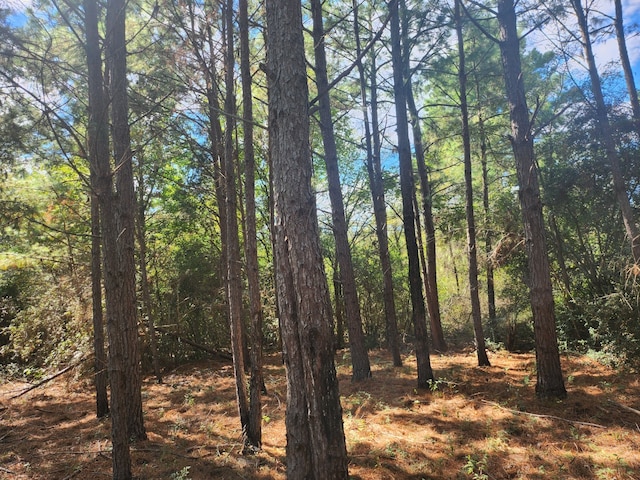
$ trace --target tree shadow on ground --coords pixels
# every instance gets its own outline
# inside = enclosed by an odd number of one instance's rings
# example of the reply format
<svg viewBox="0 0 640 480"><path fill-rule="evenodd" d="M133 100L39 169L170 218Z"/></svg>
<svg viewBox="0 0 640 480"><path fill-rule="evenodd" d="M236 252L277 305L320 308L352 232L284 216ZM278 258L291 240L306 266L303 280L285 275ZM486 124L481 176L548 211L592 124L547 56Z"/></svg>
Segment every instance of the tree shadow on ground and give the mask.
<svg viewBox="0 0 640 480"><path fill-rule="evenodd" d="M636 425L640 418L620 405L638 408L640 385L637 377L608 369L583 357L562 358L570 397L560 402L535 400L535 365L532 355L493 354L491 367L477 367L472 353L458 353L431 357L437 378L430 390L416 390L414 358L405 358L405 367L393 368L385 352L371 352L373 379L351 383L348 359L337 361L351 478L364 480L391 479L601 479L640 479L640 431ZM263 396L263 450L256 456L243 456L231 366L209 361L165 373L165 384L159 385L150 378L144 382L143 399L148 440L132 444L133 471L137 479L247 479L280 480L286 478L284 420L286 392L284 372L279 355L268 358L264 376L269 395ZM110 421L95 419L93 397L89 383L70 380L53 382L15 400L9 399L17 384L6 383L0 390L0 478L10 480L53 480L109 478L111 469Z"/></svg>

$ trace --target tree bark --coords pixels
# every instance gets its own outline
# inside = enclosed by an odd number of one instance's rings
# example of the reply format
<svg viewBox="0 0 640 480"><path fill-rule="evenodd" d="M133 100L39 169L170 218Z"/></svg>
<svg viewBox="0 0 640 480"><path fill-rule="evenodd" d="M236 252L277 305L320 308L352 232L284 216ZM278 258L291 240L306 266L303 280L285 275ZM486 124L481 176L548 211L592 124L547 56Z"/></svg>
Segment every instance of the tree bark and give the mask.
<svg viewBox="0 0 640 480"><path fill-rule="evenodd" d="M336 350L344 348L345 321L344 320L344 304L343 285L340 276L340 269L336 259L332 261L333 271L333 275L332 277L334 293L334 301L335 309L334 314L335 318Z"/></svg>
<svg viewBox="0 0 640 480"><path fill-rule="evenodd" d="M455 0L454 15L457 37L459 59L458 72L460 91L460 102L462 129L466 205L467 235L467 251L469 264L468 275L473 325L479 366L491 366L486 351L480 306L478 272L477 249L474 207L472 174L471 145L467 96L467 78L462 21L460 9L460 0Z"/></svg>
<svg viewBox="0 0 640 480"><path fill-rule="evenodd" d="M112 458L113 478L117 480L127 480L131 478L131 464L126 405L127 400L126 381L124 365L124 340L121 328L120 296L119 291L120 285L118 276L119 266L117 244L116 208L110 161L108 103L104 88L99 30L98 7L96 0L84 0L89 102L88 136L90 169L92 187L99 203L102 248L103 256L107 327L109 342L108 364L111 387L110 409L111 413Z"/></svg>
<svg viewBox="0 0 640 480"><path fill-rule="evenodd" d="M534 155L534 147L528 108L526 100L520 57L520 40L517 33L515 8L513 0L498 0L498 17L501 39L499 43L511 121L511 142L514 153L519 187L518 194L522 212L530 281L530 297L532 309L536 347L537 380L536 393L539 398L565 398L567 394L562 375L557 339L554 303L545 235L537 168Z"/></svg>
<svg viewBox="0 0 640 480"><path fill-rule="evenodd" d="M245 206L246 210L244 236L247 278L249 295L251 327L250 336L251 349L250 354L249 419L247 434L247 442L254 449L259 449L261 445L261 426L262 422L261 401L261 393L263 389L262 331L263 317L260 288L257 240L255 188L255 155L253 143L253 109L252 80L250 64L249 25L247 0L239 0L239 23L243 112L245 190Z"/></svg>
<svg viewBox="0 0 640 480"><path fill-rule="evenodd" d="M357 64L360 80L360 88L365 134L365 140L367 156L366 163L376 226L376 235L383 280L383 301L384 305L386 338L388 348L391 354L394 366L399 367L403 365L400 352L392 268L388 243L386 206L380 159L380 133L378 128L377 93L377 72L375 51L371 48L370 61L371 118L370 123L367 106L366 75L362 61L358 60ZM362 52L358 13L358 1L353 0L354 20L354 32L356 43L356 57L360 59Z"/></svg>
<svg viewBox="0 0 640 480"><path fill-rule="evenodd" d="M337 260L339 264L345 304L345 315L349 338L352 366L352 380L357 381L363 380L371 377L371 370L363 332L361 315L349 242L347 232L347 225L344 208L338 162L338 157L332 121L326 58L322 12L322 5L320 0L311 0L311 12L312 10L316 84L319 92L319 100L318 105L320 120L320 127L324 148L324 157L327 173L329 194L332 211L332 228L335 240Z"/></svg>
<svg viewBox="0 0 640 480"><path fill-rule="evenodd" d="M99 203L102 248L103 256L107 327L109 341L108 364L111 388L111 397L110 401L113 478L117 480L127 480L131 478L131 465L127 427L125 379L123 366L122 340L118 323L119 315L118 280L116 276L118 269L118 258L116 241L117 233L115 222L115 204L109 154L108 103L105 97L102 69L101 48L99 39L97 2L93 0L85 0L85 18L89 97L89 117L88 130L89 156L93 189Z"/></svg>
<svg viewBox="0 0 640 480"><path fill-rule="evenodd" d="M626 233L630 243L631 251L635 264L640 264L640 232L636 223L632 207L629 198L612 131L604 98L600 79L595 61L586 17L580 0L571 0L578 22L582 37L582 44L591 82L591 87L594 98L596 122L600 132L600 137L605 149L612 176L614 193L620 208Z"/></svg>
<svg viewBox="0 0 640 480"><path fill-rule="evenodd" d="M432 192L425 160L425 153L422 141L422 134L418 112L415 102L411 79L407 78L407 100L413 132L418 172L421 188L422 206L426 239L426 269L425 288L426 300L431 330L433 350L445 353L448 349L444 336L441 319L437 280L437 270L436 266L437 254L435 232L435 226L432 209Z"/></svg>
<svg viewBox="0 0 640 480"><path fill-rule="evenodd" d="M100 237L100 220L99 201L95 193L95 174L91 174L92 191L91 196L91 230L92 234L91 249L91 272L92 294L92 314L94 353L94 381L96 393L96 414L98 418L106 417L109 412L109 403L107 391L108 383L107 371L108 367L108 361L105 348L104 319L102 301L102 279ZM90 143L95 139L90 138Z"/></svg>
<svg viewBox="0 0 640 480"><path fill-rule="evenodd" d="M422 140L422 132L418 110L416 106L412 78L412 74L409 63L410 52L405 51L403 57L404 69L404 76L406 84L406 98L409 115L409 119L412 129L417 167L421 190L422 212L424 219L424 226L426 237L426 260L424 264L425 276L424 280L426 304L430 323L431 339L433 349L439 352L446 352L448 348L444 336L441 319L438 291L436 262L437 258L435 231L432 208L432 191L425 159L425 150ZM408 29L404 27L405 21L402 28L402 38L403 45L406 51L409 44ZM421 259L425 256L422 244L420 246ZM419 210L416 206L416 217L419 222Z"/></svg>
<svg viewBox="0 0 640 480"><path fill-rule="evenodd" d="M119 318L116 320L122 342L122 363L126 401L126 412L129 438L146 439L143 417L141 389L142 382L141 378L137 310L135 248L135 214L136 208L129 123L126 37L125 32L126 0L115 0L108 3L106 20L107 24L106 48L110 78L113 151L115 163L116 210L116 234L118 262L119 308Z"/></svg>
<svg viewBox="0 0 640 480"><path fill-rule="evenodd" d="M242 430L243 450L247 451L255 447L249 443L248 437L249 419L249 405L245 372L245 363L243 343L244 333L244 327L242 315L242 290L241 265L238 220L237 197L233 135L235 127L235 111L234 72L235 68L233 18L233 0L228 0L225 4L225 92L225 123L224 142L226 233L227 296L229 307L231 342L238 409Z"/></svg>
<svg viewBox="0 0 640 480"><path fill-rule="evenodd" d="M487 153L486 134L483 115L480 110L478 113L478 126L480 138L480 149L482 173L484 225L485 232L484 236L486 263L487 297L489 320L489 333L495 342L496 316L495 284L493 263L489 260L492 249L492 233L490 209L489 196L489 187L488 168ZM479 83L476 77L476 90L479 91Z"/></svg>
<svg viewBox="0 0 640 480"><path fill-rule="evenodd" d="M406 102L406 89L404 84L398 0L392 0L389 4L395 106L397 125L398 147L404 230L409 266L408 276L412 306L412 319L414 328L418 381L418 388L428 388L434 377L430 364L426 322L426 312L423 298L418 249L415 230L415 214L413 205L414 185L410 145L408 131L408 122Z"/></svg>
<svg viewBox="0 0 640 480"><path fill-rule="evenodd" d="M309 139L308 96L301 4L293 0L266 0L267 37L267 76L269 92L269 126L274 195L276 280L287 380L287 478L335 480L348 478L347 457L339 393L334 361L331 302L320 247L315 198L311 185L312 168Z"/></svg>

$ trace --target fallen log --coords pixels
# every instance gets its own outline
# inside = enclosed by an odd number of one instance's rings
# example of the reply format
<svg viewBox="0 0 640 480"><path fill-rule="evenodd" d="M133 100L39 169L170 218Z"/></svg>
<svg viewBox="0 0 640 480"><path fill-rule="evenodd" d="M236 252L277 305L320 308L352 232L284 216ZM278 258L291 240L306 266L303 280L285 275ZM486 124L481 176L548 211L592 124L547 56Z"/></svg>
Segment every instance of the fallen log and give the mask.
<svg viewBox="0 0 640 480"><path fill-rule="evenodd" d="M57 378L81 364L89 358L87 355L78 361L64 368L58 372L54 374L27 388L15 396L11 397L11 399L15 399Z"/></svg>

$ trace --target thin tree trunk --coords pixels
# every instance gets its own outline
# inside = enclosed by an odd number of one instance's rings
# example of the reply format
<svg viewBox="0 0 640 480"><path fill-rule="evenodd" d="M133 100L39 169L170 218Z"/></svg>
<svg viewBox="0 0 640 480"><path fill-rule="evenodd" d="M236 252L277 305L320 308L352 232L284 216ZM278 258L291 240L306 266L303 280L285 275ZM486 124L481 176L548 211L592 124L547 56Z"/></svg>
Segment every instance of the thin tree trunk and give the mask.
<svg viewBox="0 0 640 480"><path fill-rule="evenodd" d="M565 303L570 306L572 302L572 291L570 277L566 264L562 237L555 216L552 212L549 216L550 226L555 238L556 244L557 258L560 269L560 276L562 280L562 284L564 285L564 291Z"/></svg>
<svg viewBox="0 0 640 480"><path fill-rule="evenodd" d="M333 284L334 288L335 320L336 344L336 349L340 349L344 348L344 335L345 331L344 310L344 299L342 281L340 277L340 270L336 259L333 263Z"/></svg>
<svg viewBox="0 0 640 480"><path fill-rule="evenodd" d="M424 225L426 236L426 262L422 262L425 271L424 280L426 304L429 318L432 344L434 350L441 352L446 352L448 348L444 336L441 319L437 280L435 227L432 209L432 192L425 160L425 151L423 143L421 125L418 110L416 106L409 62L410 52L404 50L403 59L403 68L406 87L406 98L409 115L409 119L412 129L417 168L421 189L422 211L424 219ZM407 50L409 42L406 14L404 12L401 35L404 49ZM424 248L420 244L421 259L425 256ZM416 218L419 224L419 210L416 206ZM402 5L403 12L407 9L403 0ZM421 233L417 236L421 239Z"/></svg>
<svg viewBox="0 0 640 480"><path fill-rule="evenodd" d="M426 322L426 313L423 296L417 243L415 229L415 214L413 206L414 184L408 128L408 122L406 104L406 90L403 77L403 66L400 36L400 28L398 0L392 0L389 4L395 105L397 124L398 147L403 213L404 234L406 243L409 266L408 276L412 306L412 319L414 327L418 380L418 388L428 388L434 377L430 364Z"/></svg>
<svg viewBox="0 0 640 480"><path fill-rule="evenodd" d="M241 266L237 201L236 178L234 161L233 134L235 127L235 109L234 76L235 62L234 53L233 10L233 0L228 0L225 5L225 69L225 123L224 146L225 176L225 194L227 254L226 258L227 272L227 296L229 306L231 341L237 400L243 439L243 450L249 450L254 447L248 440L249 414L249 404L245 372L245 364L243 344L242 291Z"/></svg>
<svg viewBox="0 0 640 480"><path fill-rule="evenodd" d="M636 132L640 135L640 103L632 69L627 48L624 30L622 4L621 0L614 0L615 8L615 21L614 21L621 62L632 109Z"/></svg>
<svg viewBox="0 0 640 480"><path fill-rule="evenodd" d="M371 377L371 370L363 332L361 315L349 242L347 232L347 224L345 215L339 171L337 150L332 121L327 70L322 13L322 5L320 0L311 0L311 12L312 10L316 82L319 93L319 106L320 126L324 148L324 157L327 171L329 195L332 209L332 228L336 245L336 256L339 264L345 304L345 314L348 331L352 365L352 380L357 381L363 380Z"/></svg>
<svg viewBox="0 0 640 480"><path fill-rule="evenodd" d="M109 402L107 393L108 381L107 371L108 367L108 361L105 348L104 319L102 301L102 279L100 237L100 223L99 200L93 191L91 197L91 230L92 234L91 251L92 312L94 354L94 381L96 393L96 414L98 418L106 417L109 412ZM94 174L92 169L91 179L92 191L96 189ZM90 138L89 142L94 142L94 138Z"/></svg>
<svg viewBox="0 0 640 480"><path fill-rule="evenodd" d="M261 394L264 384L263 376L262 339L263 312L261 302L257 241L255 186L255 155L253 143L253 108L252 81L250 63L249 24L247 0L239 0L239 22L243 111L245 194L246 211L245 220L245 254L250 306L251 330L251 348L250 352L251 368L249 392L250 396L249 407L249 423L247 433L247 443L258 450L261 446L261 425L262 421L261 400Z"/></svg>
<svg viewBox="0 0 640 480"><path fill-rule="evenodd" d="M389 244L387 230L387 219L384 188L381 169L380 154L380 133L378 129L377 94L377 72L375 50L371 49L370 58L371 80L370 84L371 94L371 113L372 119L370 124L367 106L366 75L364 67L361 60L356 61L360 79L360 86L365 133L365 139L367 156L366 163L376 225L376 236L378 243L378 249L383 279L383 298L385 317L386 341L393 360L393 365L397 367L402 366L400 350L391 261L389 253ZM360 60L362 49L361 44L358 14L358 1L353 0L354 20L354 31L356 42L356 56Z"/></svg>
<svg viewBox="0 0 640 480"><path fill-rule="evenodd" d="M565 398L567 393L564 385L558 349L553 295L546 244L537 168L534 155L534 147L528 108L526 100L520 57L520 40L517 33L515 8L513 0L498 0L498 19L501 37L500 46L506 89L509 105L512 133L510 138L515 158L519 189L518 193L523 217L524 231L530 278L530 295L536 344L536 357L537 373L536 396L543 398Z"/></svg>
<svg viewBox="0 0 640 480"><path fill-rule="evenodd" d="M444 336L441 320L437 281L435 225L433 218L432 205L432 193L427 171L419 117L415 101L411 79L407 78L407 102L412 125L418 172L421 187L422 207L425 226L426 240L426 266L425 289L427 307L429 315L433 349L440 352L446 352L448 348Z"/></svg>
<svg viewBox="0 0 640 480"><path fill-rule="evenodd" d="M580 0L571 0L578 20L578 24L581 32L584 52L588 67L592 92L594 97L596 121L600 131L601 139L605 149L612 176L614 192L621 212L626 233L630 243L631 251L635 263L640 265L640 232L636 224L632 207L628 196L623 173L620 164L611 126L609 120L600 80L592 48L586 17Z"/></svg>
<svg viewBox="0 0 640 480"><path fill-rule="evenodd" d="M474 332L479 366L491 366L487 355L483 330L479 294L478 267L475 220L473 198L472 166L471 157L471 145L467 96L467 75L465 63L465 57L464 42L460 9L460 0L455 0L454 13L458 45L459 63L460 108L461 112L465 186L467 231L467 242L469 267L468 273Z"/></svg>
<svg viewBox="0 0 640 480"><path fill-rule="evenodd" d="M301 3L294 0L266 0L267 37L267 76L269 91L269 125L274 194L276 281L287 381L287 475L288 479L347 480L348 466L339 391L334 362L334 347L331 305L319 239L315 198L311 184L312 167L309 140L308 94Z"/></svg>
<svg viewBox="0 0 640 480"><path fill-rule="evenodd" d="M158 355L157 336L153 312L153 308L148 277L147 264L146 221L146 212L144 195L145 187L145 183L143 167L141 155L139 167L140 173L138 177L138 188L139 190L137 226L136 230L139 252L139 259L140 281L144 309L146 316L148 343L151 353L153 370L158 383L162 384L162 377L160 368Z"/></svg>
<svg viewBox="0 0 640 480"><path fill-rule="evenodd" d="M483 193L483 205L485 229L485 233L484 237L485 243L486 268L487 288L487 298L489 318L489 328L491 337L495 342L496 314L495 285L493 263L489 260L492 249L492 234L489 195L489 188L488 169L487 154L486 133L484 123L484 118L481 111L478 112L478 125L480 141ZM479 93L479 84L476 77L476 88Z"/></svg>

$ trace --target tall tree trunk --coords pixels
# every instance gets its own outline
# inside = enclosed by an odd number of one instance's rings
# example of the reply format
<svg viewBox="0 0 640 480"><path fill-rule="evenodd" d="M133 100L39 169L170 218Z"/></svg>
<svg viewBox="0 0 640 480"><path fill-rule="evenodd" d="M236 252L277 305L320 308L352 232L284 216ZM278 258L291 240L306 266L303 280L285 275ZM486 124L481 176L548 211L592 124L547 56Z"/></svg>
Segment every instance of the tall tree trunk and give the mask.
<svg viewBox="0 0 640 480"><path fill-rule="evenodd" d="M324 156L327 173L329 194L332 211L332 228L336 245L336 255L340 268L340 277L342 282L345 305L345 314L349 337L352 365L352 380L360 381L371 377L371 370L363 332L361 315L349 242L347 232L347 225L344 208L338 162L338 156L333 127L327 70L321 0L311 0L311 8L312 12L316 83L319 94L319 105L320 127L324 148Z"/></svg>
<svg viewBox="0 0 640 480"><path fill-rule="evenodd" d="M515 158L519 189L518 194L522 211L530 280L530 296L532 309L536 347L537 378L536 391L537 396L543 398L566 398L566 391L562 375L557 339L554 303L545 235L537 168L534 155L534 147L528 108L526 100L520 56L520 40L517 33L515 8L513 0L498 0L498 17L501 39L499 43L509 106L512 133L510 138Z"/></svg>
<svg viewBox="0 0 640 480"><path fill-rule="evenodd" d="M594 97L596 121L600 132L601 140L604 146L612 176L614 192L622 215L626 233L631 247L634 263L640 264L640 232L636 223L626 187L623 173L621 168L604 98L600 79L595 61L586 17L580 0L570 0L575 11L582 37L582 44L591 82L592 93Z"/></svg>
<svg viewBox="0 0 640 480"><path fill-rule="evenodd" d="M640 103L636 86L626 43L624 28L623 17L622 4L621 0L614 0L615 8L615 21L614 21L621 62L622 65L632 110L636 132L640 135Z"/></svg>
<svg viewBox="0 0 640 480"><path fill-rule="evenodd" d="M471 145L467 96L467 75L465 63L465 55L461 13L460 8L460 0L455 0L454 13L458 45L459 63L460 108L461 112L464 167L466 207L468 260L469 266L468 273L473 324L477 351L478 366L491 366L486 351L482 322L479 293L478 269L476 235L473 194L471 151Z"/></svg>
<svg viewBox="0 0 640 480"><path fill-rule="evenodd" d="M108 104L105 94L103 77L97 0L84 0L89 101L88 140L92 187L99 202L99 208L104 269L107 328L109 343L109 369L111 388L111 416L112 458L113 478L117 480L127 480L131 478L131 463L126 411L126 380L123 367L124 343L119 327L120 314L119 309L119 285L117 276L118 268L117 235L115 203L110 163Z"/></svg>
<svg viewBox="0 0 640 480"><path fill-rule="evenodd" d="M441 352L446 352L448 348L444 336L441 320L437 282L435 224L433 219L432 204L432 192L425 160L425 153L422 141L422 135L418 113L415 101L411 79L407 77L407 101L412 125L418 172L421 187L422 207L425 226L426 240L426 269L425 288L426 300L430 323L432 337L431 338L434 350Z"/></svg>
<svg viewBox="0 0 640 480"><path fill-rule="evenodd" d="M148 343L152 359L152 364L157 383L162 384L162 376L160 368L158 355L157 336L154 318L153 305L148 277L147 260L146 225L146 210L144 194L145 188L145 178L143 168L143 155L140 155L139 166L138 164L139 174L137 181L139 195L137 207L138 217L137 215L136 230L139 253L139 259L140 282L144 311L146 316Z"/></svg>
<svg viewBox="0 0 640 480"><path fill-rule="evenodd" d="M312 167L309 140L308 95L303 33L301 3L294 0L266 0L267 37L267 74L269 97L269 126L274 195L276 280L287 380L287 477L291 479L346 480L348 476L347 457L338 384L334 362L331 302L321 254L314 193L311 184Z"/></svg>
<svg viewBox="0 0 640 480"><path fill-rule="evenodd" d="M398 0L392 0L389 4L395 107L396 113L401 192L402 197L404 230L409 266L408 276L412 306L412 319L414 327L418 380L418 388L428 388L434 377L430 363L426 321L426 312L423 298L418 249L415 230L415 214L413 204L414 184L410 145L409 139L406 100L406 91L403 75L403 66L400 36L400 28Z"/></svg>
<svg viewBox="0 0 640 480"><path fill-rule="evenodd" d="M255 155L253 143L253 109L252 80L250 64L249 25L247 0L239 0L239 23L243 109L245 192L246 213L245 218L244 239L251 322L251 342L250 358L251 368L249 392L250 396L249 407L249 421L247 433L247 442L255 449L259 449L261 445L261 425L262 421L261 398L264 383L263 379L262 338L263 313L261 301L258 258L256 216L255 185Z"/></svg>
<svg viewBox="0 0 640 480"><path fill-rule="evenodd" d="M233 0L228 0L225 5L225 122L224 145L225 179L226 238L227 249L226 253L227 277L227 295L229 307L231 342L238 408L242 430L243 444L243 450L247 451L254 447L248 442L249 408L245 369L244 351L243 347L244 327L242 315L242 286L240 248L238 224L238 218L237 197L233 135L235 127L235 103L234 80L235 61L234 56Z"/></svg>
<svg viewBox="0 0 640 480"><path fill-rule="evenodd" d="M109 414L108 394L107 396L108 379L107 375L108 361L105 348L104 319L102 301L102 279L100 237L100 222L99 201L95 193L95 175L92 167L91 180L92 186L91 201L91 230L92 234L91 249L91 273L92 295L92 315L94 354L94 382L96 393L96 414L99 419L105 417ZM89 142L94 142L95 138L90 138ZM92 156L96 152L90 153Z"/></svg>
<svg viewBox="0 0 640 480"><path fill-rule="evenodd" d="M136 204L134 188L131 144L128 117L128 100L127 59L125 25L127 1L123 0L113 0L107 5L106 52L110 76L113 151L115 158L115 178L117 215L116 219L120 296L119 300L120 318L116 320L123 343L122 361L126 396L126 410L129 438L146 439L143 417L141 389L142 381L141 377L137 313L135 247L135 218Z"/></svg>
<svg viewBox="0 0 640 480"><path fill-rule="evenodd" d="M479 105L478 120L478 126L480 138L480 149L482 173L483 196L484 228L484 234L486 265L487 291L487 298L489 318L489 328L491 337L495 342L496 314L495 286L493 265L490 259L492 248L492 233L490 209L489 196L489 184L487 155L486 132L484 122L484 118L481 109ZM479 83L476 77L476 89L479 93Z"/></svg>
<svg viewBox="0 0 640 480"><path fill-rule="evenodd" d="M357 0L353 0L354 22L354 30L356 45L357 66L360 79L360 89L365 132L365 140L367 156L366 163L376 225L376 236L378 243L378 249L383 279L383 298L385 317L385 329L387 345L392 357L393 365L398 367L402 366L400 351L392 269L388 243L386 206L380 159L380 139L377 123L377 69L374 49L371 49L370 81L372 119L370 124L367 103L367 94L366 89L367 81L364 66L360 59L362 51L360 33Z"/></svg>
<svg viewBox="0 0 640 480"><path fill-rule="evenodd" d="M111 374L111 402L113 477L117 479L131 479L130 460L125 407L124 375L117 362L123 362L122 356L115 355L122 349L116 323L118 316L117 307L118 303L115 273L117 272L117 254L115 240L115 213L109 154L108 109L108 102L105 96L98 22L98 9L96 0L84 0L85 20L89 102L88 138L92 187L99 202L99 209L103 252L107 326L110 344L109 353L109 370ZM96 274L95 264L92 276Z"/></svg>
<svg viewBox="0 0 640 480"><path fill-rule="evenodd" d="M432 346L435 351L446 352L448 348L444 336L441 319L437 280L435 227L432 209L432 192L425 160L425 151L422 139L422 133L420 120L415 100L412 78L412 74L409 63L410 55L408 48L409 41L406 14L403 13L402 42L405 50L403 55L404 75L406 86L406 98L410 122L412 129L418 174L421 188L422 209L426 239L426 259L425 268L426 274L424 280L426 302L430 325ZM416 217L419 222L419 209L416 207ZM402 1L403 10L407 9ZM424 257L422 245L420 251Z"/></svg>

